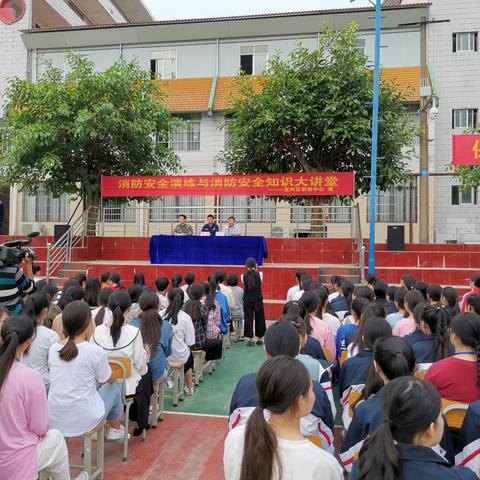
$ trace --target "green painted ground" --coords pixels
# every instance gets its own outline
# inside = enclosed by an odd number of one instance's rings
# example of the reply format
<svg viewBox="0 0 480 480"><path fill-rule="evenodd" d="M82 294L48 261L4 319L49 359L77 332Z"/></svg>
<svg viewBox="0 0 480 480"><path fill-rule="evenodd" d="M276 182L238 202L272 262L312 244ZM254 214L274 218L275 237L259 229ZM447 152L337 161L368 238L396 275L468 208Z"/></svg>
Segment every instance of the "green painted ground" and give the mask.
<svg viewBox="0 0 480 480"><path fill-rule="evenodd" d="M259 346L251 347L247 347L245 341L232 344L226 351L226 357L217 363L216 369L211 376L205 371L203 380L198 387L194 387L194 395L190 397L184 394L184 401L179 403L177 407L172 406L171 394L171 390L165 390L165 410L169 411L204 414L224 415L228 416L231 396L236 385L241 376L258 370L258 369L265 359L263 347Z"/></svg>

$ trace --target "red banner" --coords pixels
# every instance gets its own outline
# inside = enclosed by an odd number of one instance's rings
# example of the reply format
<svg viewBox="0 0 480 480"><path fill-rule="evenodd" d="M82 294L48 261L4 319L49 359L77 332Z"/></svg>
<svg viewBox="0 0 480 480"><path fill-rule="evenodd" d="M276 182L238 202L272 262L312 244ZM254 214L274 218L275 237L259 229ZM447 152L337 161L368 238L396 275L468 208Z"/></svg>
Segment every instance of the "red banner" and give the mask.
<svg viewBox="0 0 480 480"><path fill-rule="evenodd" d="M480 165L480 134L464 134L460 135L452 135L452 165Z"/></svg>
<svg viewBox="0 0 480 480"><path fill-rule="evenodd" d="M209 175L185 176L103 176L101 189L102 197L132 197L165 196L232 195L247 196L312 196L335 195L354 195L354 172L323 172L321 173L274 174L237 175Z"/></svg>

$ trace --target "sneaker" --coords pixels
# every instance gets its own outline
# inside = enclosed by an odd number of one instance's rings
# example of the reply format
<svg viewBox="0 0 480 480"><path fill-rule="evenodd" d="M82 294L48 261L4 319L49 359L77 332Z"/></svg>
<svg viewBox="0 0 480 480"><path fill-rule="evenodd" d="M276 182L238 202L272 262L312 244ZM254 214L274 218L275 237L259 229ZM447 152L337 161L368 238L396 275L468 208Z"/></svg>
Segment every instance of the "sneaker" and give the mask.
<svg viewBox="0 0 480 480"><path fill-rule="evenodd" d="M263 343L264 343L262 339L258 339L256 342L256 345L263 345Z"/></svg>
<svg viewBox="0 0 480 480"><path fill-rule="evenodd" d="M188 386L185 386L184 390L186 394L186 395L191 396L193 395L193 385L190 389Z"/></svg>
<svg viewBox="0 0 480 480"><path fill-rule="evenodd" d="M122 424L119 429L110 428L108 431L106 438L108 440L123 440L125 436L126 432L125 433L125 428ZM127 434L129 439L131 434Z"/></svg>
<svg viewBox="0 0 480 480"><path fill-rule="evenodd" d="M77 476L76 476L74 480L89 480L90 478L89 474L85 471L83 471Z"/></svg>
<svg viewBox="0 0 480 480"><path fill-rule="evenodd" d="M247 346L251 347L255 345L255 342L251 339L247 342Z"/></svg>
<svg viewBox="0 0 480 480"><path fill-rule="evenodd" d="M164 383L165 388L168 389L173 389L174 383L171 377L167 377L167 378Z"/></svg>

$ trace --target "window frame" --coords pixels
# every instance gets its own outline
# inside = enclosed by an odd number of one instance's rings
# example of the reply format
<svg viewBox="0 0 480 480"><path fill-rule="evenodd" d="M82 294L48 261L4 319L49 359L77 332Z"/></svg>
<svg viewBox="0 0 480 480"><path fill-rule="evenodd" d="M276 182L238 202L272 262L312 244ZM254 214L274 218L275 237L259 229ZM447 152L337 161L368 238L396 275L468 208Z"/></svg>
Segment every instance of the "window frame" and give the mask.
<svg viewBox="0 0 480 480"><path fill-rule="evenodd" d="M469 190L463 192L460 185L451 185L450 196L450 206L465 206L478 205L478 189L473 187ZM465 202L465 195L469 194L470 200Z"/></svg>
<svg viewBox="0 0 480 480"><path fill-rule="evenodd" d="M473 108L465 107L467 108L452 109L452 129L463 128L467 128L478 125L478 108ZM461 123L457 124L457 116L463 112L465 115L465 124Z"/></svg>
<svg viewBox="0 0 480 480"><path fill-rule="evenodd" d="M34 194L24 192L22 202L22 223L64 223L69 220L70 212L70 198L68 194L63 194L56 198L50 193L46 191L43 184L40 184Z"/></svg>
<svg viewBox="0 0 480 480"><path fill-rule="evenodd" d="M268 70L269 52L269 47L268 43L266 44L261 43L257 44L241 44L239 47L239 70L246 75L258 75L263 72ZM251 55L252 57L252 73L248 73L242 69L242 56L248 56ZM255 62L255 57L258 55L266 55L265 62L265 67L259 72L257 72L255 67L256 63ZM253 48L253 53L251 54L242 54L242 48ZM255 49L259 47L266 47L266 52L259 52L257 53Z"/></svg>
<svg viewBox="0 0 480 480"><path fill-rule="evenodd" d="M478 31L470 31L466 32L456 32L452 33L452 53L473 52L478 52ZM468 46L473 48L458 48L465 43L465 38ZM463 43L460 39L464 39Z"/></svg>
<svg viewBox="0 0 480 480"><path fill-rule="evenodd" d="M158 49L150 49L150 71L151 79L156 80L172 80L178 78L178 51L176 48L170 49L172 48L162 48ZM154 52L158 53L165 52L175 52L175 61L174 78L166 78L162 76L158 76L158 64L157 62L162 61L163 63L163 74L165 70L165 58L159 59L161 58L153 58ZM156 72L152 71L152 62L156 62Z"/></svg>

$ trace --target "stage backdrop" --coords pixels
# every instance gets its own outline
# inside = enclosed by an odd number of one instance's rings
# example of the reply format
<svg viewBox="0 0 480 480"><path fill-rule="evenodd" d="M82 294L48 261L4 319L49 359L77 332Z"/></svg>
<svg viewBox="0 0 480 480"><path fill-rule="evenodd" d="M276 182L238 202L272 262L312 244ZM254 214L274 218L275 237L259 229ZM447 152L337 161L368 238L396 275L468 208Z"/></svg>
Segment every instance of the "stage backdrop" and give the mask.
<svg viewBox="0 0 480 480"><path fill-rule="evenodd" d="M336 195L354 195L354 172L317 172L313 173L234 175L159 176L102 176L102 197L193 196L203 195L272 196L313 196Z"/></svg>
<svg viewBox="0 0 480 480"><path fill-rule="evenodd" d="M461 134L461 135L452 135L452 165L480 165L480 134Z"/></svg>

